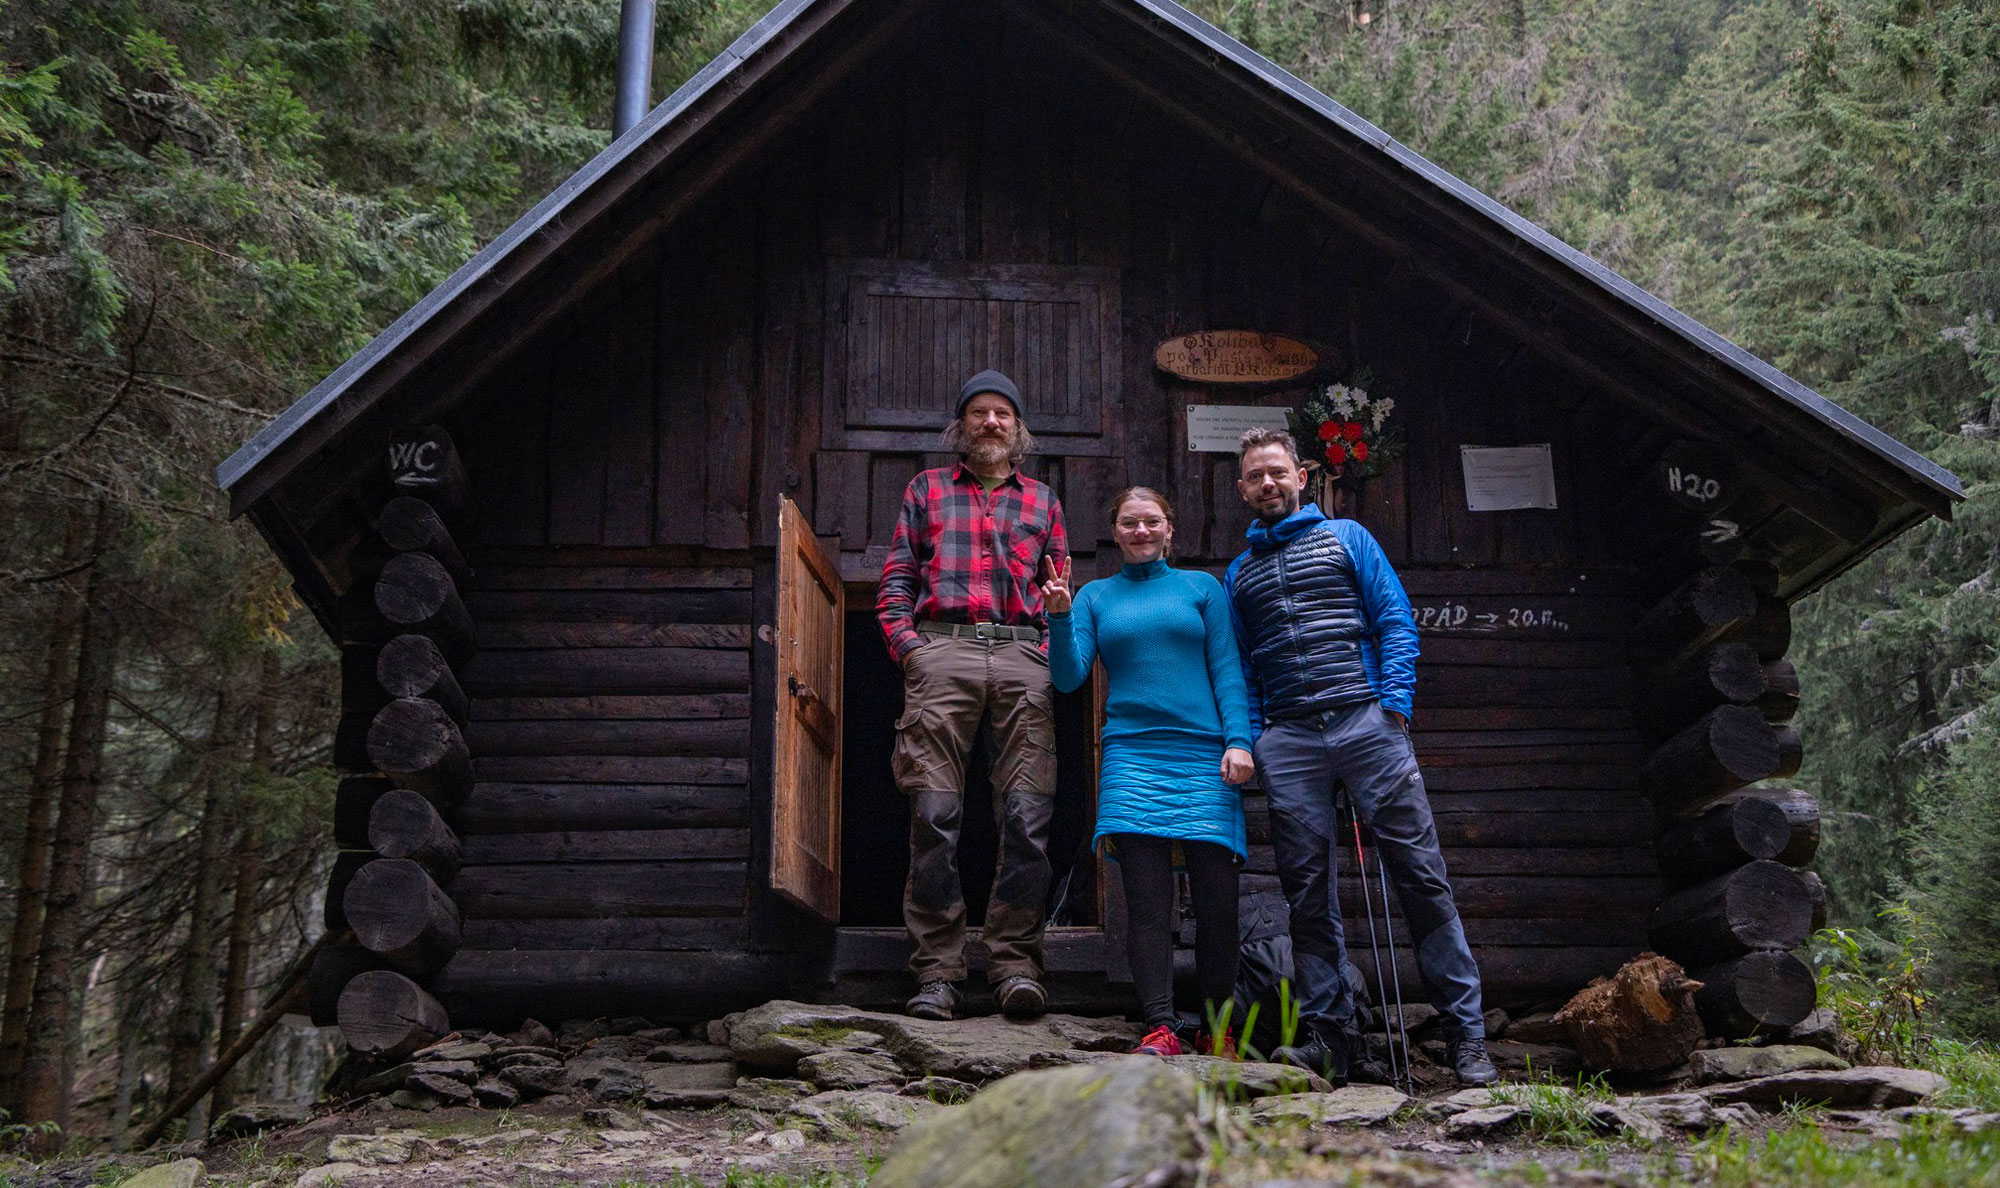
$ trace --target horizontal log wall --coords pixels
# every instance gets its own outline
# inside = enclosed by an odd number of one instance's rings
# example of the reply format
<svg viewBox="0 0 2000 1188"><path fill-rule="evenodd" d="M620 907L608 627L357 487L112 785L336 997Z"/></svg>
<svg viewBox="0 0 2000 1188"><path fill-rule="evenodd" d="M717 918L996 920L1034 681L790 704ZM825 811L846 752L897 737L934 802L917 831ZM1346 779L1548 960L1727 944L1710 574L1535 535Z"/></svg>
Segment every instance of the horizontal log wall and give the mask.
<svg viewBox="0 0 2000 1188"><path fill-rule="evenodd" d="M477 621L478 654L462 676L471 707L465 733L473 758L472 792L458 809L459 870L448 890L464 917L462 948L436 976L435 989L457 1020L503 1022L523 1014L669 1013L688 1016L780 992L783 961L754 949L748 925L751 585L747 556L721 565L687 551L489 548L472 550L467 603Z"/></svg>

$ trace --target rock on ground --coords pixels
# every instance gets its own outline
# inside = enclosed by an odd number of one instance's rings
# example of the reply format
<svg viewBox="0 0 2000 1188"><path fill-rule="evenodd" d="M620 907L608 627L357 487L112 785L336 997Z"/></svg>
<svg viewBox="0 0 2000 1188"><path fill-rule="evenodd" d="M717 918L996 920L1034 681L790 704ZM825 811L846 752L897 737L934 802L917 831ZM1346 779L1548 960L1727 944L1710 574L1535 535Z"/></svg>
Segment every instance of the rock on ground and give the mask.
<svg viewBox="0 0 2000 1188"><path fill-rule="evenodd" d="M1690 1054L1688 1062L1697 1084L1704 1085L1727 1081L1740 1081L1788 1073L1812 1070L1843 1070L1851 1067L1847 1061L1818 1047L1786 1044L1763 1047L1733 1047L1699 1050Z"/></svg>
<svg viewBox="0 0 2000 1188"><path fill-rule="evenodd" d="M1232 1061L1210 1056L1184 1054L1164 1058L1166 1063L1190 1074L1201 1084L1219 1088L1225 1093L1240 1094L1241 1099L1254 1099L1289 1094L1332 1091L1333 1086L1318 1074L1287 1065L1246 1061Z"/></svg>
<svg viewBox="0 0 2000 1188"><path fill-rule="evenodd" d="M192 1188L203 1183L206 1177L206 1167L200 1160L189 1158L150 1167L120 1182L119 1188Z"/></svg>
<svg viewBox="0 0 2000 1188"><path fill-rule="evenodd" d="M1948 1087L1946 1079L1929 1071L1881 1066L1866 1066L1843 1070L1810 1070L1712 1086L1697 1091L1715 1105L1744 1104L1775 1107L1788 1102L1821 1103L1836 1107L1885 1108L1918 1104Z"/></svg>
<svg viewBox="0 0 2000 1188"><path fill-rule="evenodd" d="M1267 1097L1253 1103L1248 1110L1250 1118L1259 1122L1296 1118L1312 1123L1333 1126L1349 1125L1370 1126L1384 1123L1409 1104L1411 1099L1389 1086L1354 1084L1327 1092L1315 1092Z"/></svg>
<svg viewBox="0 0 2000 1188"><path fill-rule="evenodd" d="M827 1134L837 1136L863 1129L898 1131L947 1107L924 1098L902 1096L896 1093L871 1090L832 1090L799 1100L790 1107L788 1116L813 1124Z"/></svg>
<svg viewBox="0 0 2000 1188"><path fill-rule="evenodd" d="M1196 1107L1197 1085L1193 1077L1154 1058L1134 1057L1101 1063L1024 1072L987 1088L970 1102L911 1127L870 1180L870 1188L910 1188L948 1184L958 1188L1014 1188L1019 1185L1099 1185L1132 1182L1191 1160L1196 1153L1188 1119Z"/></svg>
<svg viewBox="0 0 2000 1188"><path fill-rule="evenodd" d="M1693 1093L1674 1093L1650 1096L1634 1096L1620 1099L1620 1104L1626 1109L1666 1127L1688 1131L1702 1131L1718 1125L1716 1110L1705 1098Z"/></svg>
<svg viewBox="0 0 2000 1188"><path fill-rule="evenodd" d="M944 1022L778 1000L726 1019L730 1047L741 1065L789 1075L804 1057L847 1047L844 1042L855 1032L871 1032L881 1036L881 1046L908 1070L973 1082L998 1079L1043 1063L1060 1062L1073 1053L1128 1049L1140 1039L1137 1027L1122 1020L1054 1015L1018 1022L994 1016Z"/></svg>
<svg viewBox="0 0 2000 1188"><path fill-rule="evenodd" d="M215 1141L244 1137L277 1127L296 1125L307 1121L311 1114L308 1107L295 1105L258 1103L238 1106L224 1113L211 1128L211 1136Z"/></svg>

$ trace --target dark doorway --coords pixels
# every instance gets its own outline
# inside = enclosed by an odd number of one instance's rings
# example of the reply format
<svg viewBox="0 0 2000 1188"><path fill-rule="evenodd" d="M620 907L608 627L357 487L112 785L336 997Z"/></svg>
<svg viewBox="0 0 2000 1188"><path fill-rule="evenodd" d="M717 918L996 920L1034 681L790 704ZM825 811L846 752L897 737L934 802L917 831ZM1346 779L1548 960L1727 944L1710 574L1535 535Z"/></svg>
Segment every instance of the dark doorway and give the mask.
<svg viewBox="0 0 2000 1188"><path fill-rule="evenodd" d="M856 609L847 614L843 716L843 784L840 924L848 926L902 926L902 891L908 868L908 801L893 782L890 762L896 721L903 711L902 672L890 658L872 609ZM1060 781L1051 838L1053 924L1098 924L1095 870L1087 847L1094 816L1094 771L1091 705L1087 690L1054 699ZM987 732L982 728L968 769L960 853L960 872L971 926L981 925L995 870L998 846L986 760ZM863 596L850 586L850 606L872 607L872 588Z"/></svg>

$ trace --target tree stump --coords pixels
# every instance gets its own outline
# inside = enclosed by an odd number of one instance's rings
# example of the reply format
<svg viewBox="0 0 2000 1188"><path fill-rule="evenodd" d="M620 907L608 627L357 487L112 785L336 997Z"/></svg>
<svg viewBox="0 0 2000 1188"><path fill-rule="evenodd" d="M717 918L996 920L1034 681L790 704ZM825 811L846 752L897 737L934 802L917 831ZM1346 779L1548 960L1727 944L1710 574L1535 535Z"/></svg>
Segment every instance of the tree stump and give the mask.
<svg viewBox="0 0 2000 1188"><path fill-rule="evenodd" d="M1585 1067L1594 1071L1654 1072L1673 1068L1685 1062L1705 1033L1694 999L1702 984L1689 978L1678 963L1650 951L1633 958L1610 977L1598 977L1580 991L1552 1018L1565 1028Z"/></svg>

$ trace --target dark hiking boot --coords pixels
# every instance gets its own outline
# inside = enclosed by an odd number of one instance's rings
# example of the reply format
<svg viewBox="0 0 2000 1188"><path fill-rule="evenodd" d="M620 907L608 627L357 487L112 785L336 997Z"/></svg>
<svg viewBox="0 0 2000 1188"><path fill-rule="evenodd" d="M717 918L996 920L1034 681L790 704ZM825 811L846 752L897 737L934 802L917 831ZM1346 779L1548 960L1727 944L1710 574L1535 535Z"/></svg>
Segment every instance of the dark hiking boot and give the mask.
<svg viewBox="0 0 2000 1188"><path fill-rule="evenodd" d="M995 1000L1004 1016L1010 1019L1026 1019L1041 1015L1047 1007L1047 997L1044 988L1035 978L1024 975L1013 975L1001 981L995 992Z"/></svg>
<svg viewBox="0 0 2000 1188"><path fill-rule="evenodd" d="M1344 1041L1330 1043L1316 1035L1309 1035L1302 1044L1278 1047L1272 1054L1272 1059L1276 1062L1318 1073L1337 1088L1348 1084L1349 1074Z"/></svg>
<svg viewBox="0 0 2000 1188"><path fill-rule="evenodd" d="M915 995L906 1002L906 1013L915 1018L943 1021L953 1020L959 996L957 991L949 982L938 981L923 984Z"/></svg>
<svg viewBox="0 0 2000 1188"><path fill-rule="evenodd" d="M1375 1056L1366 1037L1357 1032L1346 1032L1348 1083L1361 1084L1395 1085L1395 1078L1390 1066Z"/></svg>
<svg viewBox="0 0 2000 1188"><path fill-rule="evenodd" d="M1447 1037L1446 1046L1447 1062L1452 1068L1460 1084L1469 1087L1490 1086L1499 1080L1498 1072L1488 1055L1484 1036Z"/></svg>

